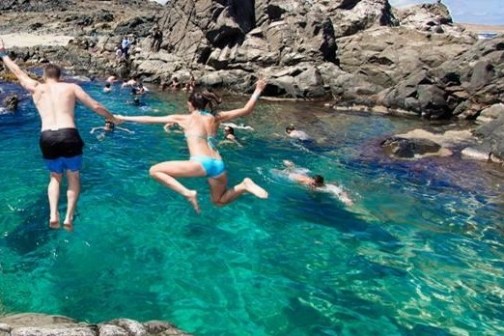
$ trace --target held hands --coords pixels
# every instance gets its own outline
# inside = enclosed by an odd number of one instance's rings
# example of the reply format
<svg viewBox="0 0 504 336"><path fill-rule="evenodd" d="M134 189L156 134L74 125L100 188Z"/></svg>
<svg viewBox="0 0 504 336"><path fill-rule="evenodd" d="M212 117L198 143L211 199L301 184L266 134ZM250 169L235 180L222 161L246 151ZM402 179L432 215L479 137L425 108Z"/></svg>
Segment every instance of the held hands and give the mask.
<svg viewBox="0 0 504 336"><path fill-rule="evenodd" d="M124 122L125 121L124 116L120 115L113 115L113 119L111 120L114 124L118 125Z"/></svg>

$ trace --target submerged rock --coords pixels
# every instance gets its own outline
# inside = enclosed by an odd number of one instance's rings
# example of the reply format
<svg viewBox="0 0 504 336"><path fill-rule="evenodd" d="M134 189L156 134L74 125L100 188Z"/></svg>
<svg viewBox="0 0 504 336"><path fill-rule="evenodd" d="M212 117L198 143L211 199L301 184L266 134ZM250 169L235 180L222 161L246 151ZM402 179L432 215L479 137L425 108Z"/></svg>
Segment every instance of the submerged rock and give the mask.
<svg viewBox="0 0 504 336"><path fill-rule="evenodd" d="M439 153L441 149L441 145L427 139L415 138L405 138L395 136L388 138L381 143L381 147L384 148L385 152L389 155L397 158L408 159L412 159L416 157L423 156L427 154L434 154Z"/></svg>

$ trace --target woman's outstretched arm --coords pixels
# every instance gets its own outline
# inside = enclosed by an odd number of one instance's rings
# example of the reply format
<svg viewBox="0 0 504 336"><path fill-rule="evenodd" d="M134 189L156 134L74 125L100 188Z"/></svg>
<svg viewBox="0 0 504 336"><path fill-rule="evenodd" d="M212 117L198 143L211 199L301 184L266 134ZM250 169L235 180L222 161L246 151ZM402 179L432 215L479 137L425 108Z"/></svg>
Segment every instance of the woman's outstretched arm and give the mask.
<svg viewBox="0 0 504 336"><path fill-rule="evenodd" d="M252 113L257 103L258 98L268 83L264 80L259 80L256 85L256 88L252 96L245 106L242 108L224 112L220 112L215 118L220 122L224 122L240 117L246 116Z"/></svg>
<svg viewBox="0 0 504 336"><path fill-rule="evenodd" d="M186 117L181 115L158 116L129 116L115 115L115 118L119 120L128 122L133 122L147 124L161 124L174 123L178 123Z"/></svg>

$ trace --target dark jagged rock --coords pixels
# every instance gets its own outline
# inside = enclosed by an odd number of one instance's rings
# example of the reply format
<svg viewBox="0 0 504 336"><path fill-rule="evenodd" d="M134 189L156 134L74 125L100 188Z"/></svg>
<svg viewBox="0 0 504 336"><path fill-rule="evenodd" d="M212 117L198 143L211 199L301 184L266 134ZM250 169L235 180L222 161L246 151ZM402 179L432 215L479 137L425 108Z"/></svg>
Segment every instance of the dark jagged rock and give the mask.
<svg viewBox="0 0 504 336"><path fill-rule="evenodd" d="M62 11L68 9L75 4L73 0L25 0L21 1L17 0L2 0L0 3L0 10L3 11L7 11L7 10L19 12L39 12Z"/></svg>
<svg viewBox="0 0 504 336"><path fill-rule="evenodd" d="M503 114L495 120L484 125L475 130L475 135L482 139L483 143L483 147L487 149L490 154L497 156L500 160L504 160L504 114Z"/></svg>

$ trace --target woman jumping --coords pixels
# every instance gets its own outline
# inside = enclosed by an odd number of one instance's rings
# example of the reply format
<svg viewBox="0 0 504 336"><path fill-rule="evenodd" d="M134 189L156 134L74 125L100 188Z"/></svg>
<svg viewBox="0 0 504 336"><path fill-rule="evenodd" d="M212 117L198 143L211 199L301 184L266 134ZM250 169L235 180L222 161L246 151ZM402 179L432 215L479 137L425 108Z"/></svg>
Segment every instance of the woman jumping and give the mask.
<svg viewBox="0 0 504 336"><path fill-rule="evenodd" d="M266 84L265 80L259 80L254 93L246 105L242 108L225 112L214 113L213 108L221 101L215 94L208 92L193 92L189 98L188 103L189 115L172 115L160 117L148 116L114 116L119 120L150 124L178 124L184 131L190 155L190 161L172 161L156 164L150 168L150 175L159 182L182 195L191 203L197 213L200 212L196 190L190 190L175 179L183 177L207 177L211 190L212 202L220 206L228 205L244 193L248 192L263 200L269 196L265 190L257 185L249 178L245 178L242 182L231 189L227 189L227 175L223 161L216 148L217 142L216 134L220 123L248 115L254 110L258 99Z"/></svg>

